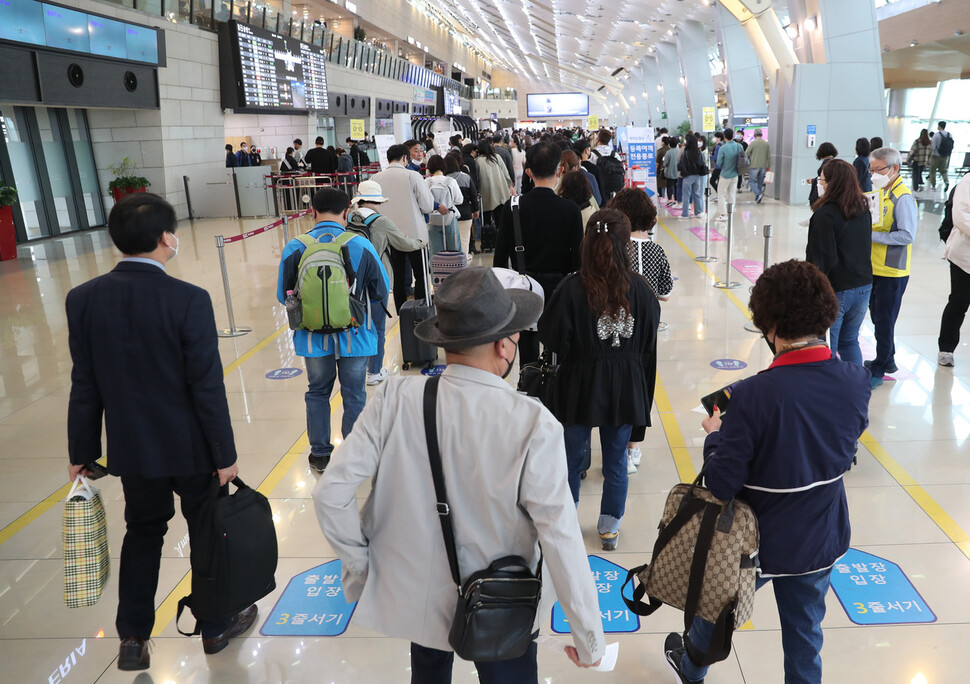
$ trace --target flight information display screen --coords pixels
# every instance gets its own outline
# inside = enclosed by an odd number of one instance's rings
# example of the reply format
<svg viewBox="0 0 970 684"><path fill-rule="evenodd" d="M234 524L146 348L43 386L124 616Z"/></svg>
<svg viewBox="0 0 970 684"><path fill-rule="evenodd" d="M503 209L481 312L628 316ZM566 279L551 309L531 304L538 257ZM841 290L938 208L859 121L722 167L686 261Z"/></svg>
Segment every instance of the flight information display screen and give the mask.
<svg viewBox="0 0 970 684"><path fill-rule="evenodd" d="M0 0L0 40L5 40L80 53L155 64L159 61L158 35L156 29L128 23L36 0Z"/></svg>
<svg viewBox="0 0 970 684"><path fill-rule="evenodd" d="M442 114L447 115L462 115L460 97L459 91L446 87L442 87L443 105L443 110Z"/></svg>
<svg viewBox="0 0 970 684"><path fill-rule="evenodd" d="M322 49L277 33L229 21L228 34L221 37L229 42L228 49L221 52L233 62L231 72L235 74L235 102L223 102L224 105L243 110L308 110L327 109L329 105L326 70L326 57ZM228 77L230 70L223 69L223 78Z"/></svg>
<svg viewBox="0 0 970 684"><path fill-rule="evenodd" d="M573 117L589 115L589 95L581 93L544 93L542 94L527 94L527 114L529 118L556 117Z"/></svg>

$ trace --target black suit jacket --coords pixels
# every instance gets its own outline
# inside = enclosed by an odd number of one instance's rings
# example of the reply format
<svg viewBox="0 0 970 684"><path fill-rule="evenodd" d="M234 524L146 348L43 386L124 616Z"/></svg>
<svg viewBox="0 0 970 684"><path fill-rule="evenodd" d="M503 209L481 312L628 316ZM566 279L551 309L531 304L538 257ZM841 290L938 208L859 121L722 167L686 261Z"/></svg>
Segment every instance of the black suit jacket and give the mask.
<svg viewBox="0 0 970 684"><path fill-rule="evenodd" d="M553 287L567 274L579 269L580 261L580 246L583 236L583 227L581 211L575 203L559 197L549 188L537 187L522 196L519 201L526 271L542 284L547 298L551 296ZM507 201L501 209L493 265L497 267L517 269L514 249L515 242L511 201Z"/></svg>
<svg viewBox="0 0 970 684"><path fill-rule="evenodd" d="M228 467L237 461L211 300L206 290L167 275L155 265L122 261L112 271L70 290L66 304L73 369L68 418L68 447L71 464L87 464L101 457L102 416L107 430L108 469L111 474L150 477L186 476Z"/></svg>

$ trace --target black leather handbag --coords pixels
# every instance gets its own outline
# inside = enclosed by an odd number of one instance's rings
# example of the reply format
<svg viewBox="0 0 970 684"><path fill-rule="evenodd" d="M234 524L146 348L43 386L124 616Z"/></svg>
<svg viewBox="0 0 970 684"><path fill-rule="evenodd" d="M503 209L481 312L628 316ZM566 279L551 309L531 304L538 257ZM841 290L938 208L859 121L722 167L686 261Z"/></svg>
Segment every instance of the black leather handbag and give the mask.
<svg viewBox="0 0 970 684"><path fill-rule="evenodd" d="M495 560L485 569L473 574L462 584L458 564L453 526L451 522L436 428L436 408L437 390L440 377L430 377L425 386L423 406L427 445L437 501L436 507L440 520L452 577L458 589L456 608L448 642L459 657L469 661L486 662L513 659L523 656L531 644L541 590L541 554L536 574L532 572L526 560L519 556L508 556Z"/></svg>
<svg viewBox="0 0 970 684"><path fill-rule="evenodd" d="M559 369L559 365L555 361L555 355L550 352L544 352L540 361L523 364L520 369L517 390L529 396L538 398L548 409L553 410L553 396Z"/></svg>

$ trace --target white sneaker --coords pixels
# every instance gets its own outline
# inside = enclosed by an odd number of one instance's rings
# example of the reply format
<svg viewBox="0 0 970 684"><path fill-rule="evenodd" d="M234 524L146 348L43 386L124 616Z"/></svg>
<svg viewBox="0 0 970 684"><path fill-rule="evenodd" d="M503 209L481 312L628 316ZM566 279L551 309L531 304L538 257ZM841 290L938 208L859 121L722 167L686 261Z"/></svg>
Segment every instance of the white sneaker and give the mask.
<svg viewBox="0 0 970 684"><path fill-rule="evenodd" d="M631 462L635 466L639 467L642 457L641 451L639 447L632 448L628 448L627 451L628 457Z"/></svg>
<svg viewBox="0 0 970 684"><path fill-rule="evenodd" d="M629 449L627 453L628 455L628 464L627 471L628 475L630 474L634 474L637 472L637 468L629 454Z"/></svg>
<svg viewBox="0 0 970 684"><path fill-rule="evenodd" d="M715 218L715 222L718 223L726 223L728 219L726 215L720 215Z"/></svg>
<svg viewBox="0 0 970 684"><path fill-rule="evenodd" d="M366 377L366 385L371 386L377 385L384 381L388 377L388 372L386 368L382 368L378 373L374 374L367 372Z"/></svg>
<svg viewBox="0 0 970 684"><path fill-rule="evenodd" d="M953 353L940 351L938 355L938 365L946 367L954 367L954 360Z"/></svg>

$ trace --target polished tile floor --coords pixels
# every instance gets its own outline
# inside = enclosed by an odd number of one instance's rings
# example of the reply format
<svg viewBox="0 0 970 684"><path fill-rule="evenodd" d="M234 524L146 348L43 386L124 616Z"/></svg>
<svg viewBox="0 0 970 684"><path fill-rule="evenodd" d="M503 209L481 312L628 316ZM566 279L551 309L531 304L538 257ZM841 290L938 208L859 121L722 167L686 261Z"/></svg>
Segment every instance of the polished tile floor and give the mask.
<svg viewBox="0 0 970 684"><path fill-rule="evenodd" d="M4 682L318 682L408 682L408 644L354 626L337 638L262 637L256 628L217 656L204 657L199 641L177 635L173 602L187 591L180 584L189 568L186 529L181 517L174 518L164 546L151 670L137 675L116 670L115 580L96 607L70 610L63 607L60 519L67 464L65 422L71 370L63 305L68 289L112 268L118 257L103 230L21 247L17 261L0 262L0 657ZM833 593L829 596L823 655L826 682L936 683L968 681L964 657L970 634L970 446L970 354L965 343L957 350L955 369L936 366L936 337L948 290L948 273L936 231L942 206L924 196L912 276L897 330L899 374L872 394L869 430L856 467L847 478L855 547L898 563L938 618L934 624L866 627L853 624ZM660 335L658 398L639 473L631 476L629 502L618 551L608 557L626 568L647 561L666 491L699 468L703 438L697 406L702 395L767 365L771 357L760 337L744 330L749 281L734 269L730 278L743 284L736 290L717 290L712 283L725 277L725 242L711 242L712 253L723 260L704 266L691 259L703 251L703 242L689 230L702 224L663 214L656 239L667 250L677 282L661 318L670 326ZM279 368L303 368L291 347L274 290L283 235L277 230L225 247L236 323L254 328L249 335L220 341L243 478L271 497L281 547L277 591L259 603L261 628L290 578L334 557L314 517L309 496L316 478L307 468L303 395L305 375L278 381L265 376ZM665 633L682 628L681 614L667 607L642 622L639 632L608 637L620 643L619 663L612 674L581 672L552 650L541 650L540 671L543 682L673 681L660 654ZM708 675L710 684L770 684L783 681L779 625L770 591L760 592L751 625L736 634L734 653ZM754 203L750 193L742 193L736 215L733 259L763 259L762 224L773 224L772 261L804 255L808 208ZM220 327L228 324L214 235L247 231L265 222L213 220L180 225L181 250L168 272L209 289ZM601 477L594 469L585 483L578 513L590 553L599 553L595 528ZM120 482L102 479L112 549L119 549L124 529ZM389 330L387 367L401 374L397 327ZM749 365L744 371L714 370L715 359L738 359ZM471 663L457 665L455 682L476 682ZM864 327L865 344L872 348L872 329Z"/></svg>

